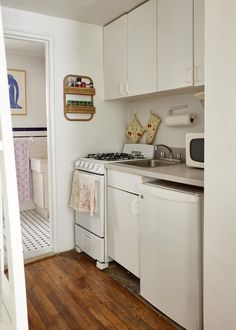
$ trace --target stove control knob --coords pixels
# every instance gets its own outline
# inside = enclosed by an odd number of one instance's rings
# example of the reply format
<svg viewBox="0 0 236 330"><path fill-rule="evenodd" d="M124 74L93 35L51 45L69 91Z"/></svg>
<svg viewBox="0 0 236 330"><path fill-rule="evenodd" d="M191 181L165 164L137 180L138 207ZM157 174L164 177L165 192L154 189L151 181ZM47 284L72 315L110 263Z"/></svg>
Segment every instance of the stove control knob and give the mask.
<svg viewBox="0 0 236 330"><path fill-rule="evenodd" d="M100 172L101 171L101 167L99 165L97 168L97 172Z"/></svg>
<svg viewBox="0 0 236 330"><path fill-rule="evenodd" d="M94 165L95 164L91 163L89 165L89 169L93 169Z"/></svg>
<svg viewBox="0 0 236 330"><path fill-rule="evenodd" d="M80 166L80 167L84 167L85 162L83 161L81 161Z"/></svg>
<svg viewBox="0 0 236 330"><path fill-rule="evenodd" d="M99 167L98 164L95 164L94 166L94 170L97 171Z"/></svg>
<svg viewBox="0 0 236 330"><path fill-rule="evenodd" d="M81 162L78 160L77 160L75 164L76 167L79 167Z"/></svg>
<svg viewBox="0 0 236 330"><path fill-rule="evenodd" d="M90 163L86 162L85 163L84 167L87 168L88 168L89 164Z"/></svg>

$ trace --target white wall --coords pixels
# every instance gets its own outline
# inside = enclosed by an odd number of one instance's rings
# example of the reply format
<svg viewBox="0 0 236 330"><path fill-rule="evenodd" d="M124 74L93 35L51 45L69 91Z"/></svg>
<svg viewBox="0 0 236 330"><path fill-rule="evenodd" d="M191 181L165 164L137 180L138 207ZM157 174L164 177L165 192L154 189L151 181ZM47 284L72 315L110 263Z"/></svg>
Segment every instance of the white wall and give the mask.
<svg viewBox="0 0 236 330"><path fill-rule="evenodd" d="M183 94L185 95L180 95L160 97L145 98L145 99L133 102L130 104L129 113L129 121L131 121L133 117L135 112L136 112L138 118L142 125L142 126L146 126L147 123L150 116L151 109L154 113L158 114L162 121L159 127L156 138L153 144L157 144L163 143L169 145L167 146L185 148L185 137L186 133L191 132L204 132L204 111L202 106L198 99L192 94ZM192 112L196 114L196 123L194 126L180 127L166 127L164 123L165 117L169 115L169 107L173 106L184 105L188 105L188 112ZM141 141L145 143L145 134Z"/></svg>
<svg viewBox="0 0 236 330"><path fill-rule="evenodd" d="M23 54L11 51L6 51L7 63L7 67L10 69L17 69L26 71L26 82L27 104L27 115L12 115L12 123L13 127L47 127L46 114L46 94L45 71L45 62L44 58L36 56L31 56L27 54Z"/></svg>
<svg viewBox="0 0 236 330"><path fill-rule="evenodd" d="M56 178L58 188L56 194L59 251L67 250L74 247L73 211L68 206L71 178L74 162L79 156L83 156L89 152L93 152L113 150L120 151L124 140L124 128L127 122L127 113L123 103L103 102L103 28L98 26L80 23L73 21L6 8L3 8L3 16L4 28L19 31L25 31L50 36L53 38L54 50L54 69L55 109L49 109L54 112L55 118L56 164L57 171L53 174ZM97 113L92 121L88 122L70 122L65 120L63 112L63 79L66 75L71 73L88 75L93 78L96 90L95 104Z"/></svg>
<svg viewBox="0 0 236 330"><path fill-rule="evenodd" d="M206 73L205 77L206 87L206 122L205 126L206 136L205 188L204 265L204 326L206 330L236 330L236 201L236 59L236 45L235 41L236 21L236 4L235 0L226 1L222 0L206 0Z"/></svg>

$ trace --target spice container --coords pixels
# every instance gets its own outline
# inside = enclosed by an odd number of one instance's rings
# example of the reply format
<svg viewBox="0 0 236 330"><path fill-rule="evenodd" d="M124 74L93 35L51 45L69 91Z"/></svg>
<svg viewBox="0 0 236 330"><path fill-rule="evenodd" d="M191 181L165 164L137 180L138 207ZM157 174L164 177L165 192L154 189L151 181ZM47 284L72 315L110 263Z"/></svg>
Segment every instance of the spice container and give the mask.
<svg viewBox="0 0 236 330"><path fill-rule="evenodd" d="M74 77L70 77L68 80L68 87L74 87L75 85L75 81Z"/></svg>
<svg viewBox="0 0 236 330"><path fill-rule="evenodd" d="M76 80L76 87L81 87L81 79L79 76Z"/></svg>

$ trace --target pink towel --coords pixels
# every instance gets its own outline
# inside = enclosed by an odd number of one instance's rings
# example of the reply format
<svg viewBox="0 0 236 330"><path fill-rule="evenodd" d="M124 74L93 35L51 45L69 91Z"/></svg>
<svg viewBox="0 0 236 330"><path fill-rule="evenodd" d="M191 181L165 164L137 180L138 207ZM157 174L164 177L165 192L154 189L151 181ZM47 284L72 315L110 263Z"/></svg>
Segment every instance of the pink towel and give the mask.
<svg viewBox="0 0 236 330"><path fill-rule="evenodd" d="M22 138L14 139L15 156L16 166L17 183L18 187L18 194L19 202L23 202L26 201L31 200L31 194L32 188L30 172L29 155L30 141L31 140Z"/></svg>
<svg viewBox="0 0 236 330"><path fill-rule="evenodd" d="M76 210L80 212L83 212L90 213L91 217L93 214L97 212L97 184L96 179L94 176L84 173L78 172L80 171L75 170L73 177L71 195L70 202L70 206Z"/></svg>

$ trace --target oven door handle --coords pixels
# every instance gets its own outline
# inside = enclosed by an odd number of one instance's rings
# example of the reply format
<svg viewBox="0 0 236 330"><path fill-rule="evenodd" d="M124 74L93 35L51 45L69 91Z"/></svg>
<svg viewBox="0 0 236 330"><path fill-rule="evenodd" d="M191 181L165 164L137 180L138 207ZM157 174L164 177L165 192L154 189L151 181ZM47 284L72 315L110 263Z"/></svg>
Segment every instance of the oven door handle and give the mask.
<svg viewBox="0 0 236 330"><path fill-rule="evenodd" d="M77 171L82 174L84 174L90 176L95 176L95 180L96 182L100 182L101 180L104 176L104 175L99 174L92 172L85 171L80 169L74 169Z"/></svg>

